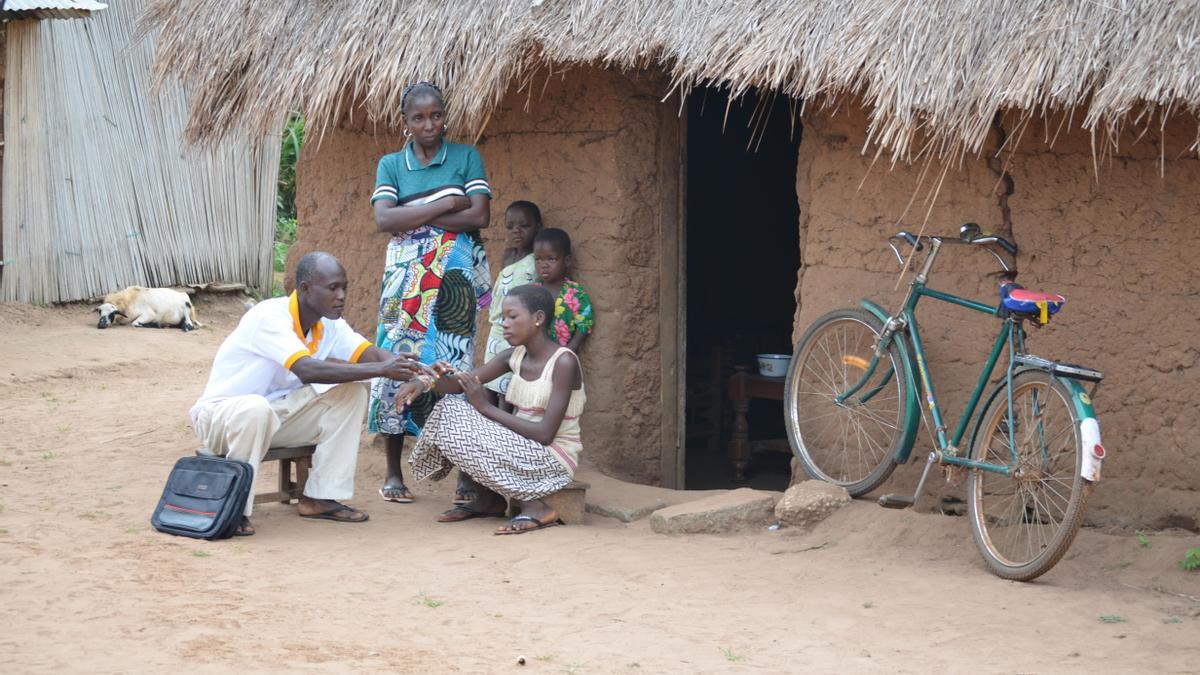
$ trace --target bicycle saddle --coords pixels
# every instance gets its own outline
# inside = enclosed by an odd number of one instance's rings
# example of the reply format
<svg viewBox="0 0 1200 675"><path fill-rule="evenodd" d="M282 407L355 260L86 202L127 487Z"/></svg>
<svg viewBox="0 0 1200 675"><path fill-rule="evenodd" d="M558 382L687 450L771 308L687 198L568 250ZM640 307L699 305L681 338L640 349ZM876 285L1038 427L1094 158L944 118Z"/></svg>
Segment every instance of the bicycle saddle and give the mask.
<svg viewBox="0 0 1200 675"><path fill-rule="evenodd" d="M1050 317L1058 313L1065 302L1065 298L1061 295L1028 290L1014 282L1005 282L1000 284L999 291L1002 306L1011 312L1032 316L1042 325L1048 323Z"/></svg>

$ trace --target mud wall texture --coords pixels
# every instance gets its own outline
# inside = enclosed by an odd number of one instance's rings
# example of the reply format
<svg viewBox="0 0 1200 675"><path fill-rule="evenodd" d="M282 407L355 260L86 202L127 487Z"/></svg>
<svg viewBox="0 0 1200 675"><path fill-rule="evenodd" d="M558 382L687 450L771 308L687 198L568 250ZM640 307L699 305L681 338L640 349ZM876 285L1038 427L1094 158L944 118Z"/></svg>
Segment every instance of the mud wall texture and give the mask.
<svg viewBox="0 0 1200 675"><path fill-rule="evenodd" d="M1030 125L1017 149L989 162L1007 129L998 125L984 158L967 160L947 171L932 209L926 199L940 178L940 168L932 168L921 181L921 167L888 168L884 159L875 166L861 152L868 122L861 111L807 115L797 177L803 262L798 285L798 310L795 338L819 315L869 296L893 310L904 288L894 292L899 268L883 240L903 223L915 231L929 211L928 233L952 233L969 220L1013 238L1019 246L1019 281L1028 288L1062 293L1069 301L1047 328L1030 333L1029 352L1096 367L1107 375L1095 401L1108 454L1102 480L1091 500L1086 521L1099 526L1200 528L1200 447L1195 440L1200 432L1200 295L1200 229L1195 226L1196 205L1200 202L1200 161L1185 151L1192 139L1187 123L1169 124L1136 140L1132 134L1096 172L1089 135L1079 130L1062 131L1051 149L1044 141L1058 129ZM939 398L953 429L998 327L995 319L926 299L918 312ZM930 278L930 286L995 303L996 281L983 275L996 265L984 251L944 249ZM912 490L930 440L923 430L909 467L901 467L883 491ZM943 498L962 497L962 486L941 486Z"/></svg>
<svg viewBox="0 0 1200 675"><path fill-rule="evenodd" d="M536 83L532 94L514 91L503 101L478 143L494 193L491 226L483 233L494 277L502 265L504 206L516 199L530 200L540 205L546 226L563 228L571 234L574 248L574 276L590 292L597 318L595 332L581 351L589 403L583 421L585 456L609 473L646 483L660 480L662 414L658 314L661 211L660 186L667 177L658 152L662 106L657 104L665 83L651 75L623 74L597 69L577 69ZM376 232L369 203L378 158L401 147L402 136L375 129L363 121L348 120L319 144L306 147L298 169L298 241L289 253L289 271L301 255L312 250L329 250L345 262L352 286L347 318L362 334L373 337L387 236ZM479 332L488 330L484 317Z"/></svg>

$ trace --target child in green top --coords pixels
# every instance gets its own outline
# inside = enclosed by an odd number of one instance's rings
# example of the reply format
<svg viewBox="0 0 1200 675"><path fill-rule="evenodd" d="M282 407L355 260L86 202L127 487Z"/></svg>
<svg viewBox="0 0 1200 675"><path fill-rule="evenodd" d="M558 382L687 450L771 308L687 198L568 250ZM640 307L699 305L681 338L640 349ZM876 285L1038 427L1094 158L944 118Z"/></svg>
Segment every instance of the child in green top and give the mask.
<svg viewBox="0 0 1200 675"><path fill-rule="evenodd" d="M570 236L559 228L547 228L538 233L534 239L533 254L540 283L556 295L555 310L551 325L551 336L555 341L577 353L594 328L594 316L590 297L580 284L567 276L572 257Z"/></svg>
<svg viewBox="0 0 1200 675"><path fill-rule="evenodd" d="M491 324L483 363L487 363L498 354L512 347L503 337L501 306L509 290L518 286L533 283L537 278L533 253L533 241L542 228L540 209L534 203L527 201L515 201L508 206L505 215L506 243L508 247L505 253L505 266L498 275L492 291L492 299L489 316ZM486 384L486 388L500 395L500 401L507 390L512 373L507 373L501 377Z"/></svg>

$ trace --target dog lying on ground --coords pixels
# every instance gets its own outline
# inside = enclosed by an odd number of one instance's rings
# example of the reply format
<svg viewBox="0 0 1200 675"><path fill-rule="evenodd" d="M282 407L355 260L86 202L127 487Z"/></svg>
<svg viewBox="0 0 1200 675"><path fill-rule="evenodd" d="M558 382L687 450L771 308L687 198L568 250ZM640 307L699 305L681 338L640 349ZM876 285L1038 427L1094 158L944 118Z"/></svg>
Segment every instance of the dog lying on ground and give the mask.
<svg viewBox="0 0 1200 675"><path fill-rule="evenodd" d="M106 295L102 304L93 309L99 314L98 329L104 329L115 323L127 323L135 327L178 327L186 332L201 326L189 297L186 293L165 288L146 288L138 286L131 286L123 290Z"/></svg>

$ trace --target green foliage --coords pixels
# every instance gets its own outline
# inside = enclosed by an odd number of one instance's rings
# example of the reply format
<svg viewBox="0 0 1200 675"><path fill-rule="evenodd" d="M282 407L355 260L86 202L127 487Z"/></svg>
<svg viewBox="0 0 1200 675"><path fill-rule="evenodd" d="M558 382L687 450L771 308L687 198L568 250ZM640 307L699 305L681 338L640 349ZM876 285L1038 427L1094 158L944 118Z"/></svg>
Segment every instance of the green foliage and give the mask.
<svg viewBox="0 0 1200 675"><path fill-rule="evenodd" d="M1200 569L1200 547L1196 547L1186 551L1183 558L1179 562L1179 566L1186 571L1191 571Z"/></svg>
<svg viewBox="0 0 1200 675"><path fill-rule="evenodd" d="M280 167L278 180L277 203L277 219L296 219L295 199L296 195L296 167L304 140L305 124L305 118L294 112L288 119L283 130L280 157Z"/></svg>
<svg viewBox="0 0 1200 675"><path fill-rule="evenodd" d="M1100 621L1104 623L1122 623L1126 621L1122 616L1118 615L1101 615L1099 618Z"/></svg>
<svg viewBox="0 0 1200 675"><path fill-rule="evenodd" d="M297 220L293 218L277 218L274 242L274 262L273 267L275 272L280 273L284 272L287 252L291 245L295 242L297 235Z"/></svg>
<svg viewBox="0 0 1200 675"><path fill-rule="evenodd" d="M282 273L285 268L287 252L296 239L297 233L296 194L296 167L303 144L305 128L305 119L298 114L293 113L288 119L282 133L279 173L277 188L276 226L273 247L273 269L275 273ZM283 285L277 279L273 286L272 296L283 295Z"/></svg>
<svg viewBox="0 0 1200 675"><path fill-rule="evenodd" d="M1144 532L1138 530L1137 536L1140 547L1147 549L1152 548L1152 545L1147 536Z"/></svg>

